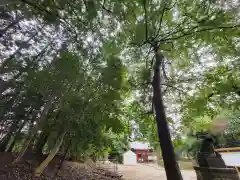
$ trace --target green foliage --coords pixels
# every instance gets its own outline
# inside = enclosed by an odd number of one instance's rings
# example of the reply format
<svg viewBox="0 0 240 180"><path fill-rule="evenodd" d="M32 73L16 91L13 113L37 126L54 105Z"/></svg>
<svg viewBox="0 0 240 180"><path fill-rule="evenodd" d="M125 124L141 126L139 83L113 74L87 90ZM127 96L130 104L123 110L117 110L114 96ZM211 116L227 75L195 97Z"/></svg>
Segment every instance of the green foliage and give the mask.
<svg viewBox="0 0 240 180"><path fill-rule="evenodd" d="M204 116L203 117L199 117L195 118L191 123L189 127L188 125L189 129L194 133L201 132L208 132L211 126L212 120L210 117Z"/></svg>
<svg viewBox="0 0 240 180"><path fill-rule="evenodd" d="M179 137L175 139L174 140L173 142L176 152L178 155L180 157L195 158L197 154L199 151L201 144L201 140L197 140L196 137L188 136L184 138Z"/></svg>
<svg viewBox="0 0 240 180"><path fill-rule="evenodd" d="M0 35L3 40L1 50L1 57L2 61L0 71L1 77L4 87L1 92L0 107L1 124L6 130L11 129L11 136L23 129L27 132L20 138L21 142L37 122L38 116L42 119L38 130L51 134L45 142L49 148L61 131L67 131L62 150L66 149L70 140L70 155L77 156L93 156L110 151L122 152L130 134L129 121L134 120L138 127L134 134L137 138L148 140L155 148L158 143L157 127L153 116L151 83L152 79L153 58L152 43L158 41L160 50L164 57L164 61L161 65L161 85L168 117L174 115L176 119L168 118L172 130L178 129L176 120L181 117L181 126L190 128L192 132L207 131L210 121L223 109L228 111L230 119L229 132L233 133L235 138L239 137L234 129L238 124L240 71L239 66L239 13L234 9L225 9L221 7L214 1L193 1L185 0L180 2L176 0L166 1L114 0L98 1L88 0L82 1L78 0L66 1L62 0L52 1L45 0L41 1L26 0L7 5L3 9L11 18L1 18L1 26L4 27ZM177 139L179 132L173 133L175 146L183 146L192 147L187 143L192 141ZM43 114L43 109L46 104L52 105ZM24 122L24 128L17 128ZM22 23L19 17L23 17L25 22ZM132 103L127 100L134 99ZM12 54L13 49L17 50Z"/></svg>
<svg viewBox="0 0 240 180"><path fill-rule="evenodd" d="M85 3L87 14L88 12L87 16L89 18L87 19L91 21L92 20L97 16L97 12L95 2L92 0L88 1L86 1L86 5Z"/></svg>
<svg viewBox="0 0 240 180"><path fill-rule="evenodd" d="M213 69L211 69L205 72L203 81L199 83L199 88L195 90L194 94L186 98L185 102L183 104L182 110L184 114L183 123L187 123L191 121L194 117L207 115L213 117L219 113L222 108L227 109L237 109L239 106L239 89L238 85L239 83L238 68L233 65L235 61L230 61L228 65L222 64L224 65L219 65Z"/></svg>

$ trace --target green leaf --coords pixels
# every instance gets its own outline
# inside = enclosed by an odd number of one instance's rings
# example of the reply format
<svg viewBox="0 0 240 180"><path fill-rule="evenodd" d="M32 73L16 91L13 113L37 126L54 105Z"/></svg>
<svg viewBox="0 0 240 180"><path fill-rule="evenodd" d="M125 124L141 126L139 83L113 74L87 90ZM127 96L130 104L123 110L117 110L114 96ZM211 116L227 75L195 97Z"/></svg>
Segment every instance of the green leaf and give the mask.
<svg viewBox="0 0 240 180"><path fill-rule="evenodd" d="M95 2L93 0L89 0L88 2L87 0L87 8L88 20L92 21L96 16L97 18L97 13L96 6Z"/></svg>
<svg viewBox="0 0 240 180"><path fill-rule="evenodd" d="M142 22L138 24L136 28L134 42L138 44L139 44L143 43L146 39L146 28L145 23Z"/></svg>

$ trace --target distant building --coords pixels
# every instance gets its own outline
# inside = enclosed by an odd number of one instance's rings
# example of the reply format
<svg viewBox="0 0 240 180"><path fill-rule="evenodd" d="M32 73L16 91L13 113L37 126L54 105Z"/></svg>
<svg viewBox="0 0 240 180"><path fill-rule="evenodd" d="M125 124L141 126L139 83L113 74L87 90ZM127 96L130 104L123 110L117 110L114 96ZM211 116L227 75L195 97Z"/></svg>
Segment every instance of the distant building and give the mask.
<svg viewBox="0 0 240 180"><path fill-rule="evenodd" d="M137 161L136 154L130 150L128 151L123 154L123 164L126 165L136 165L137 163Z"/></svg>
<svg viewBox="0 0 240 180"><path fill-rule="evenodd" d="M131 144L130 142L130 147L132 151L136 154L136 161L139 163L147 163L156 161L156 157L153 152L153 149L151 148L149 143L139 142L132 142Z"/></svg>

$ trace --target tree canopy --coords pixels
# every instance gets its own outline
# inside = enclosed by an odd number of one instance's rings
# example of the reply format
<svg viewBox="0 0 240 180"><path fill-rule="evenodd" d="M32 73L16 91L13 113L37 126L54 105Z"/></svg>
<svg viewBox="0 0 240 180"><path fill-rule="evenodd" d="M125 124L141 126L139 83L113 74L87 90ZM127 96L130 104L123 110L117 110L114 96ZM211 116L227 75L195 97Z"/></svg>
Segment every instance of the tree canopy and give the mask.
<svg viewBox="0 0 240 180"><path fill-rule="evenodd" d="M201 120L207 117L211 119L220 114L223 108L231 118L230 131L237 135L233 129L234 123L238 123L240 89L239 68L239 37L240 31L239 2L223 3L211 0L204 1L174 0L160 1L138 0L109 0L97 1L89 0L49 1L18 0L5 3L1 8L0 21L1 26L0 35L1 44L0 49L1 64L0 71L1 132L0 151L21 151L15 162L19 161L26 152L49 152L49 156L36 170L36 175L40 175L44 168L58 151L66 151L72 156L84 157L89 156L98 156L110 149L124 149L131 130L129 122L133 120L138 124L142 137L146 138L156 147L160 141L166 172L168 179L182 179L176 159L171 137L176 140L184 127L192 127L192 131L206 130L207 125Z"/></svg>

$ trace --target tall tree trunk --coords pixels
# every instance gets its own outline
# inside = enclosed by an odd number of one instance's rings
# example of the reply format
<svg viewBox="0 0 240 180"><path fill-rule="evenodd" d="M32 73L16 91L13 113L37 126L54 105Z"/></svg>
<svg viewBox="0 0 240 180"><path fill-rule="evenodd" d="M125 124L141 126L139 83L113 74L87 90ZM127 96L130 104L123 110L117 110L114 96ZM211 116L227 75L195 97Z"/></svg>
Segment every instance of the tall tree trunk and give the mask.
<svg viewBox="0 0 240 180"><path fill-rule="evenodd" d="M159 52L158 48L155 47L155 63L153 80L152 84L153 88L153 101L156 115L156 119L158 130L158 134L163 157L166 174L168 180L181 180L183 179L177 162L175 156L174 149L172 143L167 120L164 108L163 100L160 85L161 82L160 71L161 62L163 61L163 55Z"/></svg>
<svg viewBox="0 0 240 180"><path fill-rule="evenodd" d="M161 153L160 145L158 145L156 149L157 155L157 163L160 167L161 165L161 156L162 158Z"/></svg>
<svg viewBox="0 0 240 180"><path fill-rule="evenodd" d="M7 111L8 113L10 109L11 110L13 103L14 105L15 98L13 98L4 103L1 102L1 105L4 107L1 107L0 117L0 121L1 123L4 122L4 117ZM0 131L1 133L1 129Z"/></svg>
<svg viewBox="0 0 240 180"><path fill-rule="evenodd" d="M0 152L4 152L11 138L11 133L9 132L2 140L0 146Z"/></svg>
<svg viewBox="0 0 240 180"><path fill-rule="evenodd" d="M7 81L5 81L0 78L0 94L2 94L2 92L6 89L7 83L8 85Z"/></svg>
<svg viewBox="0 0 240 180"><path fill-rule="evenodd" d="M13 149L17 139L17 135L20 133L18 133L14 136L12 141L8 147L5 151L8 152L12 152Z"/></svg>
<svg viewBox="0 0 240 180"><path fill-rule="evenodd" d="M5 120L4 117L6 113L11 111L13 108L15 102L18 101L19 97L19 93L18 91L16 92L3 95L0 96L0 100L1 98L0 102L2 106L0 109L1 113L0 111L0 122L4 121ZM1 129L0 131L1 133Z"/></svg>
<svg viewBox="0 0 240 180"><path fill-rule="evenodd" d="M13 163L15 163L19 162L27 150L35 136L41 125L42 124L45 122L46 118L46 116L49 110L51 109L54 98L55 97L50 96L48 99L48 100L44 106L43 110L40 115L37 119L36 121L36 125L29 131L31 131L27 139L24 144L23 148L24 148L17 158L15 160Z"/></svg>
<svg viewBox="0 0 240 180"><path fill-rule="evenodd" d="M25 153L32 153L34 149L34 144L36 139L37 133L37 131L32 138L32 140L29 144L27 149L26 149ZM28 138L30 135L29 133ZM32 131L28 132L31 133L31 132Z"/></svg>
<svg viewBox="0 0 240 180"><path fill-rule="evenodd" d="M66 156L71 146L72 142L70 140L69 142L63 156L62 157L62 158L57 168L57 172L55 173L58 173L58 170L59 172L66 158Z"/></svg>
<svg viewBox="0 0 240 180"><path fill-rule="evenodd" d="M27 121L24 121L20 126L14 136L12 141L8 147L5 151L7 152L11 152L16 142L17 138L20 134Z"/></svg>
<svg viewBox="0 0 240 180"><path fill-rule="evenodd" d="M13 123L10 127L8 132L2 139L0 143L0 152L4 152L6 150L7 146L9 143L13 134L14 133L16 132L18 127L19 121L17 120L16 119L14 123L13 121Z"/></svg>
<svg viewBox="0 0 240 180"><path fill-rule="evenodd" d="M49 132L45 133L46 132L42 132L40 135L40 136L35 146L34 151L39 154L41 154L43 150L44 146L45 145L50 134Z"/></svg>
<svg viewBox="0 0 240 180"><path fill-rule="evenodd" d="M39 177L47 166L55 156L59 150L62 144L64 137L66 133L67 132L63 132L61 135L53 148L46 159L35 169L35 176Z"/></svg>

